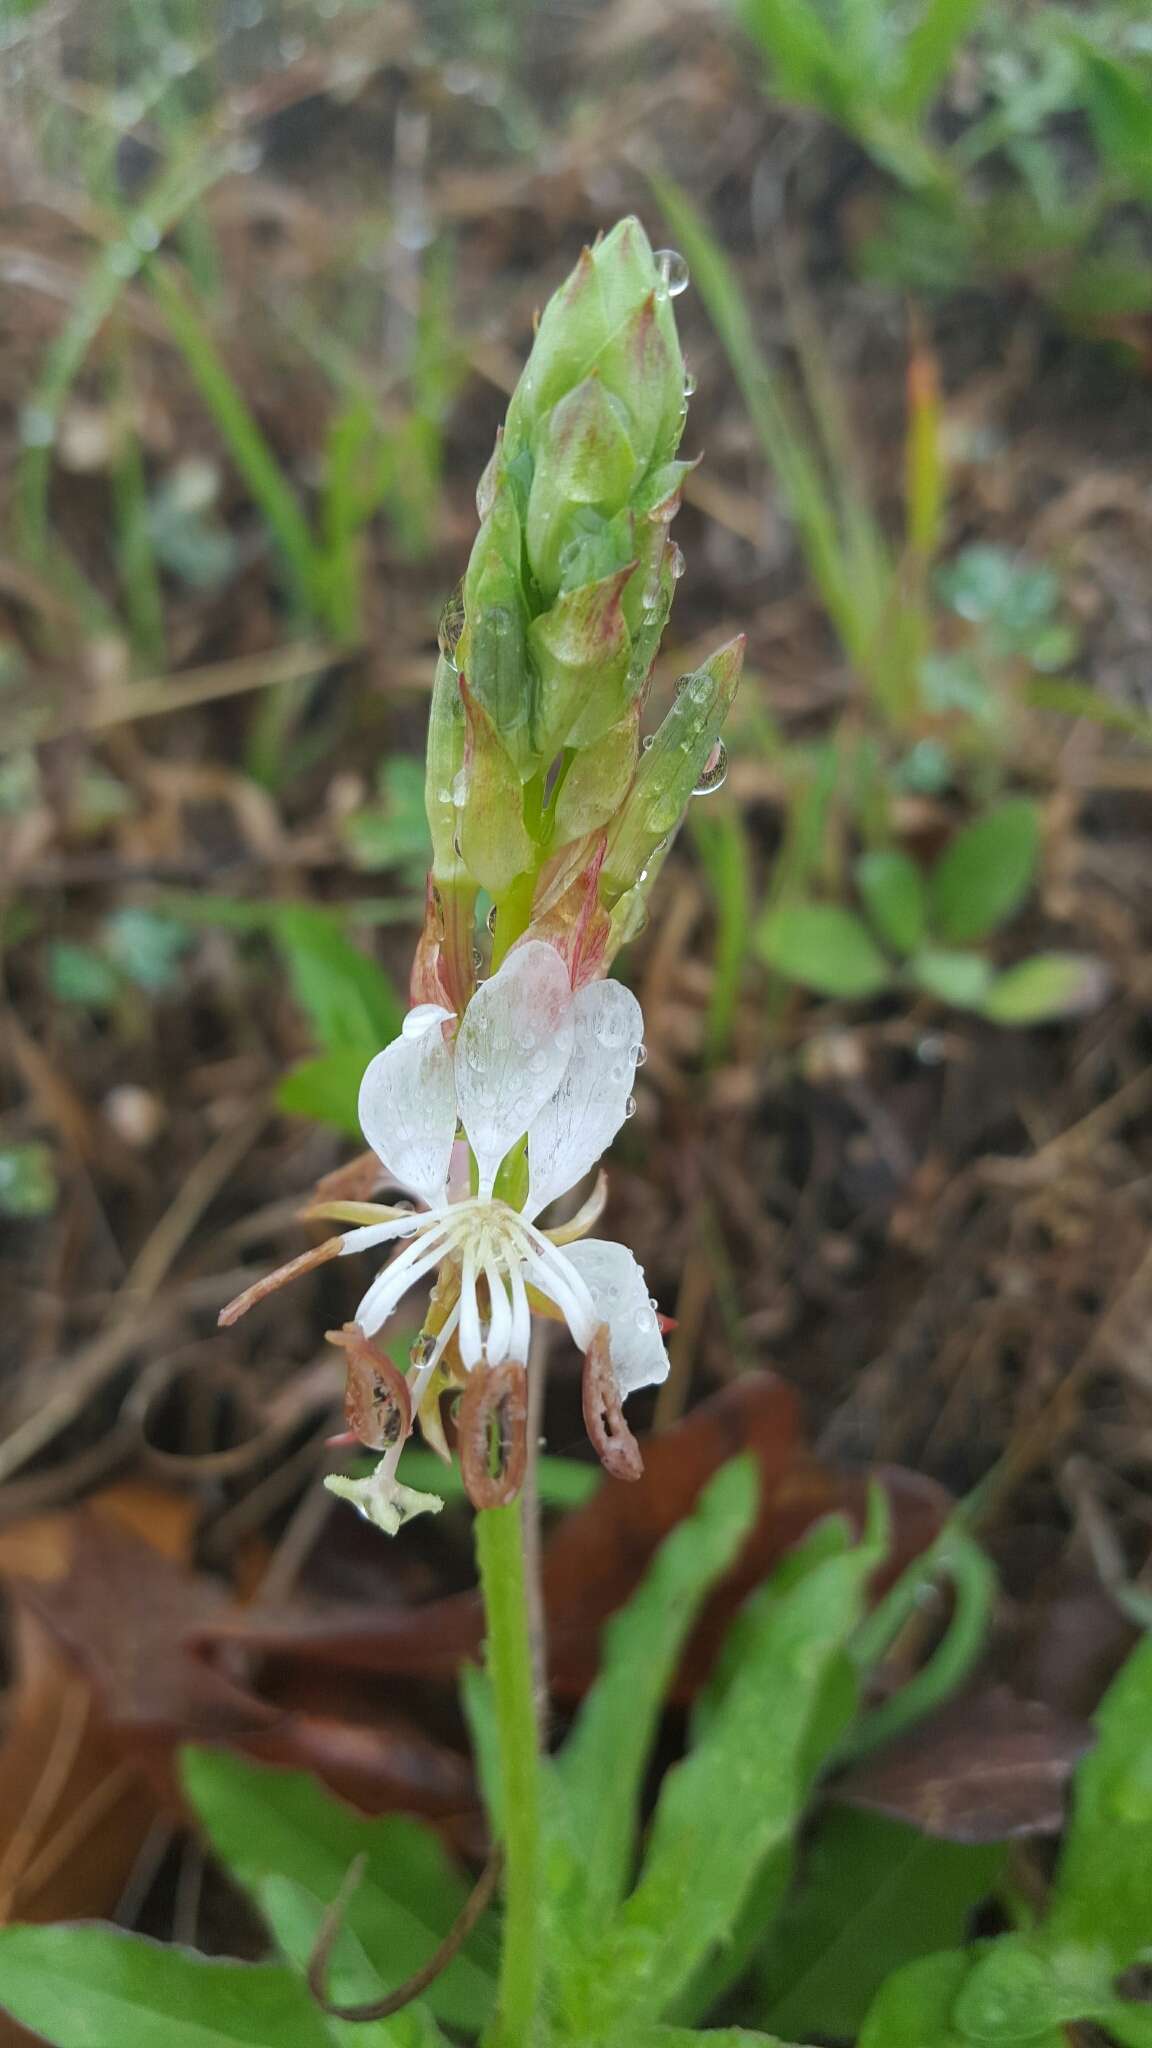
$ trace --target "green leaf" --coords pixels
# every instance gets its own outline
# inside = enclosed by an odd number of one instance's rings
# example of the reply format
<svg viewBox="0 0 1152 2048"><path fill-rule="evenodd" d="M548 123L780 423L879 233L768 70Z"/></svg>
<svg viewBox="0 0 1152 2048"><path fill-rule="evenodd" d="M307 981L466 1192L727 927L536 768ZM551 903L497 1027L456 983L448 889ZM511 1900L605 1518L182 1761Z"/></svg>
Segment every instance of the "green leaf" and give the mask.
<svg viewBox="0 0 1152 2048"><path fill-rule="evenodd" d="M788 2048L788 2044L771 2035L738 2027L699 2031L694 2029L656 2025L606 2037L595 2048Z"/></svg>
<svg viewBox="0 0 1152 2048"><path fill-rule="evenodd" d="M911 975L919 986L942 1002L963 1008L980 1008L994 978L990 962L977 953L939 948L926 948L909 963Z"/></svg>
<svg viewBox="0 0 1152 2048"><path fill-rule="evenodd" d="M54 1212L59 1194L53 1154L50 1147L38 1140L0 1148L0 1216L30 1220L46 1217Z"/></svg>
<svg viewBox="0 0 1152 2048"><path fill-rule="evenodd" d="M1054 1942L1106 1949L1117 1972L1126 1968L1152 1943L1152 1640L1146 1639L1132 1652L1097 1713L1098 1746L1081 1764L1076 1776L1072 1820L1057 1873L1047 1931Z"/></svg>
<svg viewBox="0 0 1152 2048"><path fill-rule="evenodd" d="M129 980L148 993L159 994L171 991L178 979L179 960L191 942L192 935L187 925L175 918L143 906L126 905L108 919L106 929L109 955Z"/></svg>
<svg viewBox="0 0 1152 2048"><path fill-rule="evenodd" d="M1062 2038L1062 2025L1091 2017L1110 1996L1110 1976L1101 1950L1059 1949L1049 1938L1047 1928L1034 1935L1007 1935L992 1943L975 1958L953 2005L953 2018L964 2038L978 2043L1011 2044Z"/></svg>
<svg viewBox="0 0 1152 2048"><path fill-rule="evenodd" d="M932 1956L906 1966L887 1980L869 2012L858 2039L857 2048L972 2048L973 2036L959 2030L955 2020L955 2007L972 1970L972 1958L969 1953L953 1951ZM1033 2035L987 2037L1008 2048L1009 2041L1027 2042L1027 2048L1068 2048L1063 2029L1044 2027Z"/></svg>
<svg viewBox="0 0 1152 2048"><path fill-rule="evenodd" d="M266 1887L264 1898L277 1938L296 1967L305 1967L324 1907L337 1895L353 1860L363 1854L367 1860L363 1880L348 1903L344 1919L349 1943L338 1943L333 1960L334 1984L357 1942L384 1991L393 1988L426 1962L459 1913L470 1890L430 1830L404 1818L367 1821L330 1797L306 1775L254 1766L227 1752L192 1749L184 1752L184 1786L218 1854L247 1888ZM447 2025L478 2030L490 2015L495 1997L485 1941L477 1936L427 1991L427 2004ZM288 1879L297 1889L295 1896L267 1887L269 1879ZM312 1912L299 1912L300 1894L312 1903Z"/></svg>
<svg viewBox="0 0 1152 2048"><path fill-rule="evenodd" d="M165 2048L330 2048L332 2037L301 1979L287 1967L211 1961L180 1948L166 1947L108 1927L15 1927L0 1930L0 2000L16 2019L61 2048L152 2048L162 2041ZM390 2038L378 2033L378 2044Z"/></svg>
<svg viewBox="0 0 1152 2048"><path fill-rule="evenodd" d="M742 1651L698 1745L663 1779L640 1880L596 1945L583 1976L565 1986L577 2023L602 2032L627 2020L651 2024L674 2004L708 1955L730 1937L748 1893L769 1857L794 1836L816 1772L856 1711L854 1675L844 1647L863 1615L868 1582L883 1554L887 1535L875 1525L862 1545L831 1555L820 1531L745 1608Z"/></svg>
<svg viewBox="0 0 1152 2048"><path fill-rule="evenodd" d="M1152 2048L1152 2006L1127 2003L1104 2007L1096 2016L1099 2023L1122 2048Z"/></svg>
<svg viewBox="0 0 1152 2048"><path fill-rule="evenodd" d="M1009 799L959 832L938 862L929 881L929 915L933 931L946 942L963 944L983 938L1018 910L1032 887L1040 846L1040 820L1036 805L1026 798Z"/></svg>
<svg viewBox="0 0 1152 2048"><path fill-rule="evenodd" d="M710 1589L732 1564L755 1521L759 1497L759 1468L744 1456L729 1463L704 1490L694 1510L664 1542L638 1591L604 1631L599 1672L555 1767L564 1797L571 1894L564 1906L590 1928L611 1914L624 1892L634 1851L638 1803L659 1715L690 1630Z"/></svg>
<svg viewBox="0 0 1152 2048"><path fill-rule="evenodd" d="M855 2038L871 2003L889 1974L906 1963L964 1940L972 1912L994 1887L1006 1860L1004 1845L969 1846L927 1837L906 1824L835 1806L822 1816L806 1854L801 1880L774 1929L758 1978L764 2020L786 2034L825 2034Z"/></svg>
<svg viewBox="0 0 1152 2048"><path fill-rule="evenodd" d="M872 922L885 941L896 951L903 954L913 953L923 940L926 923L926 891L921 873L915 862L905 855L894 851L877 851L863 856L855 866L856 885Z"/></svg>
<svg viewBox="0 0 1152 2048"><path fill-rule="evenodd" d="M1086 107L1100 152L1111 168L1129 182L1145 200L1152 199L1152 109L1145 81L1133 67L1120 64L1082 39L1079 44Z"/></svg>
<svg viewBox="0 0 1152 2048"><path fill-rule="evenodd" d="M334 1051L319 1058L298 1063L281 1079L276 1091L276 1100L281 1110L315 1119L351 1136L361 1137L357 1104L360 1084L369 1061L381 1047L373 1042Z"/></svg>
<svg viewBox="0 0 1152 2048"><path fill-rule="evenodd" d="M66 940L51 941L46 958L50 991L57 1001L95 1011L104 1011L113 1008L122 992L122 984L114 969L101 954L89 946Z"/></svg>
<svg viewBox="0 0 1152 2048"><path fill-rule="evenodd" d="M1077 1015L1095 1007L1107 988L1107 973L1099 961L1083 955L1055 953L1034 956L995 978L985 992L979 1008L990 1020L1005 1026L1025 1026L1060 1017Z"/></svg>
<svg viewBox="0 0 1152 2048"><path fill-rule="evenodd" d="M256 1899L285 1956L310 1954L322 1905L314 1894L286 1877L269 1878L256 1887ZM345 2048L417 2048L444 2048L444 2039L426 2005L409 2005L389 2021L386 2029L379 2023L327 2021L330 2038ZM348 2005L375 2001L382 1993L381 1979L357 1938L346 1926L330 1963L327 1978L328 1995L336 2002Z"/></svg>
<svg viewBox="0 0 1152 2048"><path fill-rule="evenodd" d="M891 983L891 969L859 918L834 904L787 904L769 913L759 928L759 947L766 961L785 977L817 993L838 998L861 998L877 994Z"/></svg>
<svg viewBox="0 0 1152 2048"><path fill-rule="evenodd" d="M336 916L312 906L294 905L276 909L272 927L283 951L297 1002L307 1013L320 1044L328 1051L371 1043L378 1052L399 1034L404 1013L389 979L374 961L350 942Z"/></svg>

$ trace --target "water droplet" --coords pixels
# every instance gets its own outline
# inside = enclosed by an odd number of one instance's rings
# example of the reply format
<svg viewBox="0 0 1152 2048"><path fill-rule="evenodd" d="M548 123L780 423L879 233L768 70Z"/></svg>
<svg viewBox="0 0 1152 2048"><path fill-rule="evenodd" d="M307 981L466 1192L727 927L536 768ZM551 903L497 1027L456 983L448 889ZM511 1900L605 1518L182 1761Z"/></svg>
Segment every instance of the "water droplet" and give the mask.
<svg viewBox="0 0 1152 2048"><path fill-rule="evenodd" d="M455 833L453 839L453 850L457 859L463 859L460 833Z"/></svg>
<svg viewBox="0 0 1152 2048"><path fill-rule="evenodd" d="M683 552L678 544L672 543L669 561L670 574L674 580L678 580L684 575L685 563Z"/></svg>
<svg viewBox="0 0 1152 2048"><path fill-rule="evenodd" d="M654 1313L658 1310L658 1304L657 1299L653 1296L648 1296L649 1306Z"/></svg>
<svg viewBox="0 0 1152 2048"><path fill-rule="evenodd" d="M466 1057L468 1065L474 1073L482 1073L486 1068L488 1063L486 1050L472 1039L466 1049Z"/></svg>
<svg viewBox="0 0 1152 2048"><path fill-rule="evenodd" d="M636 1098L630 1094L625 1104L624 1115L626 1120L630 1120L636 1114L637 1108Z"/></svg>
<svg viewBox="0 0 1152 2048"><path fill-rule="evenodd" d="M483 957L479 947L473 946L471 954L471 958L473 970L478 972L483 964Z"/></svg>
<svg viewBox="0 0 1152 2048"><path fill-rule="evenodd" d="M647 583L642 594L642 602L645 609L649 611L655 610L660 603L661 593L661 584L658 572Z"/></svg>
<svg viewBox="0 0 1152 2048"><path fill-rule="evenodd" d="M456 667L456 651L465 622L465 610L461 584L445 604L439 619L437 636L439 648L446 661Z"/></svg>
<svg viewBox="0 0 1152 2048"><path fill-rule="evenodd" d="M613 1079L619 1082L624 1080L630 1077L630 1066L628 1062L617 1062L612 1069L612 1075Z"/></svg>
<svg viewBox="0 0 1152 2048"><path fill-rule="evenodd" d="M429 1365L436 1348L436 1337L428 1333L421 1333L412 1344L410 1352L410 1363L418 1370L422 1370Z"/></svg>
<svg viewBox="0 0 1152 2048"><path fill-rule="evenodd" d="M654 744L655 735L649 734L644 737L642 744L642 752L648 752Z"/></svg>
<svg viewBox="0 0 1152 2048"><path fill-rule="evenodd" d="M541 1074L548 1068L548 1055L542 1050L538 1050L532 1054L528 1062L529 1071L537 1076Z"/></svg>
<svg viewBox="0 0 1152 2048"><path fill-rule="evenodd" d="M662 249L655 252L655 261L664 291L668 297L673 298L682 294L688 287L690 280L688 266L683 256L675 249Z"/></svg>
<svg viewBox="0 0 1152 2048"><path fill-rule="evenodd" d="M636 1311L634 1319L636 1329L643 1334L649 1334L656 1326L656 1319L651 1307L644 1309L640 1309Z"/></svg>
<svg viewBox="0 0 1152 2048"><path fill-rule="evenodd" d="M693 795L699 796L711 794L720 789L726 779L728 768L727 751L722 741L718 741L709 758L693 791Z"/></svg>
<svg viewBox="0 0 1152 2048"><path fill-rule="evenodd" d="M487 931L494 935L496 928L498 913L497 906L493 903L488 912L485 922Z"/></svg>
<svg viewBox="0 0 1152 2048"><path fill-rule="evenodd" d="M456 809L462 809L467 801L469 785L467 771L463 767L455 774L451 787L451 800Z"/></svg>
<svg viewBox="0 0 1152 2048"><path fill-rule="evenodd" d="M635 1066L640 1067L644 1065L648 1056L647 1047L641 1042L630 1048L630 1056Z"/></svg>
<svg viewBox="0 0 1152 2048"><path fill-rule="evenodd" d="M649 880L649 870L647 866L640 870L638 877L638 883L643 884Z"/></svg>
<svg viewBox="0 0 1152 2048"><path fill-rule="evenodd" d="M697 386L697 379L695 373L685 364L683 382L683 391L685 398L690 397L695 393Z"/></svg>
<svg viewBox="0 0 1152 2048"><path fill-rule="evenodd" d="M399 1198L392 1205L398 1213L415 1215L416 1211L416 1204L408 1198Z"/></svg>
<svg viewBox="0 0 1152 2048"><path fill-rule="evenodd" d="M675 695L678 697L682 695L693 680L693 676L692 672L687 672L679 677L675 684Z"/></svg>

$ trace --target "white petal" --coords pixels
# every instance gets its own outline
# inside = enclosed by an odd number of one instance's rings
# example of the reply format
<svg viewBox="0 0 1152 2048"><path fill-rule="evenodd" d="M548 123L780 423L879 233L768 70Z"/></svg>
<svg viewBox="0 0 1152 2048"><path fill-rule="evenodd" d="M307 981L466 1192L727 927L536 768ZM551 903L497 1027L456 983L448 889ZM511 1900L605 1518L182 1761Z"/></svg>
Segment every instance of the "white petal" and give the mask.
<svg viewBox="0 0 1152 2048"><path fill-rule="evenodd" d="M385 1242L411 1236L420 1229L425 1220L424 1214L414 1214L392 1219L380 1224L350 1229L343 1234L341 1256L348 1256L372 1249Z"/></svg>
<svg viewBox="0 0 1152 2048"><path fill-rule="evenodd" d="M465 1247L462 1268L460 1302L459 1345L461 1360L466 1370L471 1371L480 1363L483 1353L478 1305L476 1293L476 1258L474 1244L468 1243Z"/></svg>
<svg viewBox="0 0 1152 2048"><path fill-rule="evenodd" d="M477 989L466 1011L456 1042L456 1086L460 1113L478 1162L481 1194L490 1193L500 1162L526 1131L539 1110L558 1087L568 1063L573 1035L571 988L567 969L557 950L538 940L515 948L495 975Z"/></svg>
<svg viewBox="0 0 1152 2048"><path fill-rule="evenodd" d="M598 1318L609 1325L612 1362L622 1397L645 1385L660 1383L668 1376L669 1364L655 1312L651 1306L642 1269L624 1246L607 1240L585 1239L563 1248L556 1255L577 1270L590 1291Z"/></svg>
<svg viewBox="0 0 1152 2048"><path fill-rule="evenodd" d="M359 1118L368 1143L399 1184L412 1189L433 1207L442 1199L451 1157L457 1121L453 1053L437 1026L416 1039L401 1035L370 1062L360 1087Z"/></svg>
<svg viewBox="0 0 1152 2048"><path fill-rule="evenodd" d="M512 1325L509 1354L513 1360L526 1365L528 1361L531 1336L531 1314L522 1269L518 1260L514 1260L510 1269L510 1277L512 1301Z"/></svg>
<svg viewBox="0 0 1152 2048"><path fill-rule="evenodd" d="M422 1038L437 1024L455 1019L455 1012L441 1005L433 1003L423 1003L415 1006L406 1014L402 1026L402 1035L406 1038L415 1039Z"/></svg>
<svg viewBox="0 0 1152 2048"><path fill-rule="evenodd" d="M642 1040L643 1016L635 996L618 981L600 981L586 984L572 1000L574 1037L570 1061L558 1088L539 1111L529 1130L530 1191L526 1212L531 1217L572 1186L594 1165L624 1122Z"/></svg>
<svg viewBox="0 0 1152 2048"><path fill-rule="evenodd" d="M539 1238L530 1247L525 1260L525 1277L553 1303L563 1317L578 1349L587 1350L598 1318L591 1294L581 1278L547 1239Z"/></svg>
<svg viewBox="0 0 1152 2048"><path fill-rule="evenodd" d="M508 1357L512 1326L511 1303L499 1271L493 1263L485 1268L490 1298L490 1316L486 1348L488 1365L502 1364Z"/></svg>
<svg viewBox="0 0 1152 2048"><path fill-rule="evenodd" d="M358 1306L354 1319L370 1337L383 1327L404 1295L416 1282L440 1263L450 1240L444 1232L425 1233L396 1256L369 1287Z"/></svg>

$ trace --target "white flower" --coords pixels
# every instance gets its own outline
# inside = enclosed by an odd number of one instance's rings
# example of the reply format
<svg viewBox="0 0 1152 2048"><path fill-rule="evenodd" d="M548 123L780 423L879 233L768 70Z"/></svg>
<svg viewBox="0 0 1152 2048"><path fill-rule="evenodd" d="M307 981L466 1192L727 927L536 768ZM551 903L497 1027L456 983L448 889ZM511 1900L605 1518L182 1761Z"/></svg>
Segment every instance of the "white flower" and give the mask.
<svg viewBox="0 0 1152 2048"><path fill-rule="evenodd" d="M569 1223L551 1231L537 1224L541 1212L590 1172L628 1115L631 1087L642 1050L642 1013L632 993L614 981L593 981L573 993L562 956L547 943L526 940L476 992L457 1030L454 1013L431 1003L410 1010L399 1037L371 1061L360 1088L359 1113L363 1130L390 1178L425 1204L420 1211L341 1201L319 1203L311 1214L360 1225L320 1244L243 1292L220 1313L229 1325L275 1288L321 1263L399 1241L402 1246L370 1285L354 1316L366 1340L382 1329L408 1291L449 1261L451 1307L407 1383L414 1416L453 1337L465 1370L528 1362L532 1290L558 1313L585 1355L603 1325L617 1398L667 1377L669 1364L642 1270L624 1245L583 1236L602 1208L602 1186ZM368 1480L327 1479L326 1484L390 1534L414 1514L438 1509L438 1500L400 1485L395 1476L405 1430ZM469 1147L477 1169L474 1193L465 1164ZM508 1198L516 1186L526 1189L522 1201ZM603 1336L594 1355L603 1364Z"/></svg>
<svg viewBox="0 0 1152 2048"><path fill-rule="evenodd" d="M425 1209L348 1231L339 1248L344 1256L403 1239L403 1247L368 1288L354 1317L369 1338L384 1326L408 1290L450 1258L461 1263L460 1297L453 1318L464 1368L527 1360L530 1329L529 1286L554 1305L584 1353L598 1324L607 1323L613 1368L621 1396L667 1376L668 1360L641 1269L625 1246L591 1238L561 1244L536 1222L541 1212L588 1174L625 1120L642 1040L642 1014L634 996L618 982L593 981L573 994L563 959L551 945L533 940L520 945L475 993L452 1042L451 1013L428 1003L408 1012L401 1036L370 1062L361 1087L358 1110L364 1134L393 1179L425 1203ZM520 1206L494 1193L501 1166L527 1140L528 1191ZM479 1169L475 1194L448 1186L459 1121Z"/></svg>

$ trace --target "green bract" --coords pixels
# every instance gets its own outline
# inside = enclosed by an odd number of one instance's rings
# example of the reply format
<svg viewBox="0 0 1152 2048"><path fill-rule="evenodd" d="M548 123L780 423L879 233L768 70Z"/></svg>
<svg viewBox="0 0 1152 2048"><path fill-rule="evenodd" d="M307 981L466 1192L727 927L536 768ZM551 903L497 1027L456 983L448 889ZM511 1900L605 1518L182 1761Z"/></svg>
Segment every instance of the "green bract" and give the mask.
<svg viewBox="0 0 1152 2048"><path fill-rule="evenodd" d="M607 912L646 880L652 857L679 824L691 793L715 766L720 726L738 680L741 648L736 642L695 673L646 754L641 751L640 712L682 562L667 534L690 463L678 459L688 385L671 303L687 276L674 252L654 253L638 220L626 218L582 258L547 307L476 498L481 522L461 591L443 616L428 748L427 803L434 850L434 939L459 971L463 957L447 929L455 903L468 921L477 887L501 902L511 890L547 917L557 902L558 855L588 843L571 872L585 871L581 894ZM628 919L617 917L602 932L603 945L613 950ZM460 992L446 970L442 988L455 1002ZM606 834L607 857L599 874L599 834Z"/></svg>

